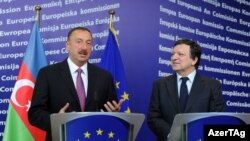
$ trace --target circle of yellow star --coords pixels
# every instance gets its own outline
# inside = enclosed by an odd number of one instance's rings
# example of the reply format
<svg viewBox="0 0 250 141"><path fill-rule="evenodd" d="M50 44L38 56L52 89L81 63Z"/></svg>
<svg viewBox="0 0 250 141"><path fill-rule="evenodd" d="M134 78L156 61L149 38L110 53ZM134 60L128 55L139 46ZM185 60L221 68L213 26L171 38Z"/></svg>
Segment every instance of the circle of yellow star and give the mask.
<svg viewBox="0 0 250 141"><path fill-rule="evenodd" d="M104 131L99 128L96 132L97 132L97 135L102 135L103 132Z"/></svg>
<svg viewBox="0 0 250 141"><path fill-rule="evenodd" d="M115 83L116 89L119 89L120 82L115 81L117 82Z"/></svg>
<svg viewBox="0 0 250 141"><path fill-rule="evenodd" d="M125 100L129 100L129 94L125 92L124 92L122 96L121 97Z"/></svg>
<svg viewBox="0 0 250 141"><path fill-rule="evenodd" d="M109 138L113 138L114 137L114 133L112 131L108 134Z"/></svg>
<svg viewBox="0 0 250 141"><path fill-rule="evenodd" d="M86 138L90 138L90 134L91 135L88 131L84 133L84 137Z"/></svg>

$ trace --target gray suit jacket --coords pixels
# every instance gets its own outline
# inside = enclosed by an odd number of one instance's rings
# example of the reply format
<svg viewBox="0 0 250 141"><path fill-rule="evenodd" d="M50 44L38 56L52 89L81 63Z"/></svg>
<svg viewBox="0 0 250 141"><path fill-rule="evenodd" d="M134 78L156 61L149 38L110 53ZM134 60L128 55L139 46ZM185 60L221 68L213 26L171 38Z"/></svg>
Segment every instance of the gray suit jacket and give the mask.
<svg viewBox="0 0 250 141"><path fill-rule="evenodd" d="M149 128L156 134L158 141L166 141L172 125L174 118L176 114L180 113L180 112L177 83L177 78L176 73L165 78L162 78L154 82L150 102L148 114L148 118L147 120ZM194 80L189 96L186 108L184 113L208 112L220 112L224 111L224 102L222 94L220 82L214 79L203 76L197 73Z"/></svg>

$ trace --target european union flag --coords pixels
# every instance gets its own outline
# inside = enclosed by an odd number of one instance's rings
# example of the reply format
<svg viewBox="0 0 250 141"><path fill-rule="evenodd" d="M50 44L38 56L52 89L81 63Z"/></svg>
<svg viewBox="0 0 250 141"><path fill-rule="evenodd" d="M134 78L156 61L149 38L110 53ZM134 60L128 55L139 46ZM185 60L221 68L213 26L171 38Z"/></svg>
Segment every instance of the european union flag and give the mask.
<svg viewBox="0 0 250 141"><path fill-rule="evenodd" d="M122 105L121 110L123 112L129 113L131 112L129 106L129 94L127 90L127 87L125 74L121 57L118 46L118 42L117 37L115 31L113 27L110 27L109 30L109 34L105 49L103 53L102 60L101 58L100 66L111 73L113 76L115 84L116 90L117 95L118 99L123 99L124 101Z"/></svg>
<svg viewBox="0 0 250 141"><path fill-rule="evenodd" d="M65 137L66 141L128 141L129 137L129 133L130 123L120 118L108 115L95 115L97 116L91 115L93 116L90 116L75 119L65 124Z"/></svg>

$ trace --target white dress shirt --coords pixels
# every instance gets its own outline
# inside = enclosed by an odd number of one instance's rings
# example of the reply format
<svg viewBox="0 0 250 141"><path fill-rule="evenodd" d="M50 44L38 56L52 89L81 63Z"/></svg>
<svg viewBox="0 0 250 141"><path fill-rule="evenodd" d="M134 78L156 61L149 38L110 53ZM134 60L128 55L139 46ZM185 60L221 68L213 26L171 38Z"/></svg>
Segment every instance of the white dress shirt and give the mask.
<svg viewBox="0 0 250 141"><path fill-rule="evenodd" d="M187 76L189 79L186 83L188 90L188 96L191 90L192 85L194 80L194 78L196 74L196 70L194 71ZM182 81L182 79L180 79L184 76L181 76L181 75L177 73L177 77L178 91L178 97L180 97L180 88Z"/></svg>
<svg viewBox="0 0 250 141"><path fill-rule="evenodd" d="M76 80L77 74L77 70L79 67L73 63L71 59L68 57L67 61L68 63L71 75L74 82L75 88L76 86ZM86 96L87 96L88 80L88 74L87 67L87 63L84 64L84 65L80 67L82 70L81 76L83 80L85 92Z"/></svg>

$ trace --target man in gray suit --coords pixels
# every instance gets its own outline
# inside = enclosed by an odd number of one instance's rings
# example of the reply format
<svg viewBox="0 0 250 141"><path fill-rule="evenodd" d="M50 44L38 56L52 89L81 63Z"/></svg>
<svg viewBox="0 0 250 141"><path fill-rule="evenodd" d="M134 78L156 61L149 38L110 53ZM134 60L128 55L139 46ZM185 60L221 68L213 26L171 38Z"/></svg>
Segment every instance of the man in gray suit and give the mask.
<svg viewBox="0 0 250 141"><path fill-rule="evenodd" d="M88 60L91 54L92 50L92 44L93 40L91 31L89 29L82 27L76 27L69 31L66 46L69 56L63 61L59 63L42 68L39 72L37 78L32 99L31 106L28 112L29 121L33 125L43 130L47 131L46 140L51 141L51 137L50 116L53 113L76 112L87 111L99 111L118 112L123 101L117 102L117 98L116 94L112 75L108 72L100 68L89 63ZM77 72L78 68L82 70L79 75L81 75L83 84L81 92L85 98L83 100L79 100L76 88L77 86Z"/></svg>
<svg viewBox="0 0 250 141"><path fill-rule="evenodd" d="M173 48L171 57L172 69L176 72L171 75L161 79L157 80L153 83L153 87L150 102L147 122L150 129L154 132L157 137L157 141L167 141L175 115L179 113L185 113L208 112L220 112L224 111L225 102L222 95L221 86L220 82L212 78L207 77L200 74L197 71L200 62L201 52L201 47L195 42L191 40L187 39L183 39L176 41ZM187 100L182 105L181 90L181 84L184 78L187 80L185 85L187 94L186 98Z"/></svg>

